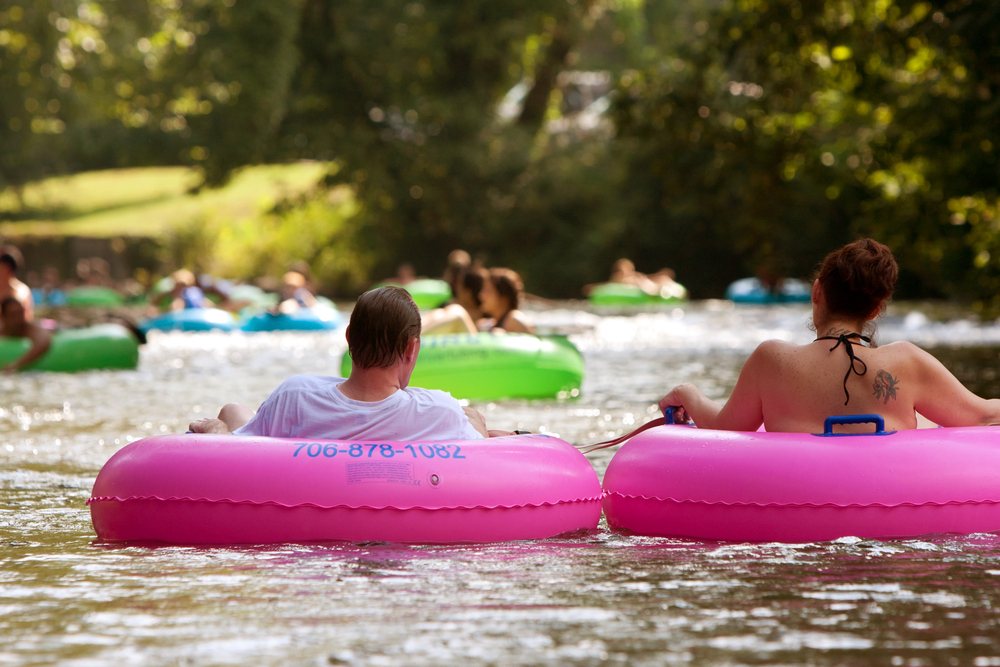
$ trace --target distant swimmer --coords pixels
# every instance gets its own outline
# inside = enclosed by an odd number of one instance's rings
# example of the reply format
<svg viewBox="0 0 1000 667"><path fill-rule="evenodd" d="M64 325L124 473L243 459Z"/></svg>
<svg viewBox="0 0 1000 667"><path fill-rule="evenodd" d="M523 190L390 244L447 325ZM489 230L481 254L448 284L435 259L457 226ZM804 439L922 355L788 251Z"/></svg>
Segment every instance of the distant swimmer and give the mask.
<svg viewBox="0 0 1000 667"><path fill-rule="evenodd" d="M633 262L626 258L621 258L613 264L608 283L631 285L636 286L650 296L659 296L665 298L686 298L687 292L685 288L675 281L675 273L672 269L666 268L661 269L651 276L642 273L637 271ZM584 286L583 293L588 296L594 288L607 283L596 283Z"/></svg>
<svg viewBox="0 0 1000 667"><path fill-rule="evenodd" d="M42 281L37 293L42 297L42 302L49 306L61 306L66 305L66 295L65 291L62 287L61 277L58 269L52 266L47 266L42 273Z"/></svg>
<svg viewBox="0 0 1000 667"><path fill-rule="evenodd" d="M396 276L386 281L388 283L400 285L406 285L413 282L418 279L418 277L412 264L408 263L404 263L398 267Z"/></svg>
<svg viewBox="0 0 1000 667"><path fill-rule="evenodd" d="M83 285L93 287L110 287L112 284L110 263L100 257L92 257L78 259L76 270L78 276Z"/></svg>
<svg viewBox="0 0 1000 667"><path fill-rule="evenodd" d="M171 274L174 284L169 293L171 298L170 310L180 310L196 308L208 308L213 306L212 302L207 298L203 290L198 285L194 275L190 270L180 269Z"/></svg>
<svg viewBox="0 0 1000 667"><path fill-rule="evenodd" d="M206 298L216 307L221 308L235 312L244 306L249 305L249 301L241 304L232 302L231 295L233 285L231 281L215 276L208 274L199 274L196 279L196 285L203 293Z"/></svg>
<svg viewBox="0 0 1000 667"><path fill-rule="evenodd" d="M484 281L483 287L480 293L481 309L488 319L481 327L493 331L504 331L514 333L534 333L535 329L522 312L518 310L523 294L523 284L518 274L511 269L503 268L494 268L489 270L488 279Z"/></svg>
<svg viewBox="0 0 1000 667"><path fill-rule="evenodd" d="M478 322L486 318L481 307L480 293L488 277L488 272L480 266L472 266L459 274L452 289L454 297L450 303L442 307L423 313L422 322L423 334L478 333Z"/></svg>
<svg viewBox="0 0 1000 667"><path fill-rule="evenodd" d="M456 249L449 253L448 258L448 263L443 276L443 280L448 283L452 291L453 296L457 296L457 283L460 277L472 267L472 259L467 251L460 249Z"/></svg>
<svg viewBox="0 0 1000 667"><path fill-rule="evenodd" d="M314 308L318 303L317 299L307 285L307 280L304 275L296 271L290 271L285 273L282 279L282 286L279 292L279 303L277 307L279 313L290 314L302 308Z"/></svg>
<svg viewBox="0 0 1000 667"><path fill-rule="evenodd" d="M884 418L886 431L917 428L917 413L941 426L974 426L1000 423L1000 399L981 399L963 386L936 358L907 341L876 346L874 320L883 314L898 276L898 267L888 247L871 239L860 239L827 255L812 288L813 325L818 337L811 343L800 346L774 339L761 343L745 362L729 400L723 406L709 399L690 383L677 386L659 401L659 407L678 406L701 428L754 432L763 424L768 432L823 433L824 420L830 416L879 414ZM871 430L867 427L848 427L844 430Z"/></svg>
<svg viewBox="0 0 1000 667"><path fill-rule="evenodd" d="M51 342L51 332L41 327L35 323L27 320L24 308L18 299L9 296L0 300L0 318L3 324L2 336L29 339L31 345L27 352L18 359L6 365L2 369L4 373L11 373L22 369L38 360L49 350Z"/></svg>
<svg viewBox="0 0 1000 667"><path fill-rule="evenodd" d="M664 268L647 277L656 286L659 296L663 298L670 298L683 299L688 297L687 289L675 281L676 274L671 268Z"/></svg>
<svg viewBox="0 0 1000 667"><path fill-rule="evenodd" d="M14 253L20 254L13 248L7 247L0 256L0 301L11 298L19 302L23 310L24 319L29 322L34 321L34 303L31 289L16 277L20 262Z"/></svg>

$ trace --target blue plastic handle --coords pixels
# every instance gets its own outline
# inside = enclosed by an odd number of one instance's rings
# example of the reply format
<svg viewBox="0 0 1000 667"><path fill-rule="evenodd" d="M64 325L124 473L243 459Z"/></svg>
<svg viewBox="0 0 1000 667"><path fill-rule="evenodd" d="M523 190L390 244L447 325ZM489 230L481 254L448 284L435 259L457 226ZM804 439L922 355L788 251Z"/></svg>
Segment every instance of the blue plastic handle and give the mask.
<svg viewBox="0 0 1000 667"><path fill-rule="evenodd" d="M886 432L884 428L884 420L881 415L873 414L832 416L826 418L824 422L824 431L822 436L832 436L837 437L841 436L864 435L888 435L895 432ZM847 433L839 434L833 432L833 425L856 424L861 423L874 423L876 428L875 433Z"/></svg>
<svg viewBox="0 0 1000 667"><path fill-rule="evenodd" d="M675 424L674 420L674 416L677 410L681 408L681 406L667 406L663 411L665 422L668 425ZM690 425L695 423L690 418L683 424Z"/></svg>

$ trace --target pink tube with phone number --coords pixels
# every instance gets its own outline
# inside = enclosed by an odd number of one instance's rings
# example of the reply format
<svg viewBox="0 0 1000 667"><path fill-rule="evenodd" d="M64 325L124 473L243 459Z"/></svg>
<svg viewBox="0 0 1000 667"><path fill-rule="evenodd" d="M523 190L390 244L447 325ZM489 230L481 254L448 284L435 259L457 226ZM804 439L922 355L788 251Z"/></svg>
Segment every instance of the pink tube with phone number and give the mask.
<svg viewBox="0 0 1000 667"><path fill-rule="evenodd" d="M89 504L97 537L111 541L157 541L186 544L230 544L328 541L333 540L426 543L489 542L545 538L582 529L595 529L602 513L600 481L587 459L567 442L538 434L457 442L362 442L211 435L169 435L148 438L129 444L112 456L98 475Z"/></svg>

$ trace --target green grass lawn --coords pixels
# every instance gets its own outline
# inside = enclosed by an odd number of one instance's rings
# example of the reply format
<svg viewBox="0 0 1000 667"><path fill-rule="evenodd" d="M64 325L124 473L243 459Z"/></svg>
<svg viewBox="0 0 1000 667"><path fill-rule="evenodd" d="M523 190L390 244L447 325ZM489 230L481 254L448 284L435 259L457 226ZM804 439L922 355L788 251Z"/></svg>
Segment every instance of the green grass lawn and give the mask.
<svg viewBox="0 0 1000 667"><path fill-rule="evenodd" d="M48 179L27 185L23 192L23 209L12 190L0 191L0 236L59 236L70 235L94 237L135 236L159 236L173 227L204 215L235 219L245 218L271 206L279 199L306 191L322 178L328 168L326 163L304 162L291 164L249 167L239 171L224 188L204 189L194 195L187 192L199 182L198 173L184 167L126 169L90 172Z"/></svg>

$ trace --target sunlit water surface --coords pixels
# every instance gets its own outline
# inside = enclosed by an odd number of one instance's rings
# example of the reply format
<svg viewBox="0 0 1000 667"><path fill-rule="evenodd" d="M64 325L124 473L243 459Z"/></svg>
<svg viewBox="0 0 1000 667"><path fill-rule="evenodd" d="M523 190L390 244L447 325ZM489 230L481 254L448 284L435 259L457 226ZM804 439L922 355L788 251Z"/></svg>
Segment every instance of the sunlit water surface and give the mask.
<svg viewBox="0 0 1000 667"><path fill-rule="evenodd" d="M1000 665L1000 540L995 535L937 536L886 542L845 538L831 544L722 544L617 536L606 530L542 542L463 546L372 544L291 545L227 548L121 546L96 543L85 502L101 465L126 442L149 435L182 432L190 420L211 414L232 399L256 406L282 380L292 373L335 373L345 346L343 334L159 334L143 350L138 371L24 375L0 379L0 665L312 665L563 664ZM575 304L533 314L541 327L569 333L586 358L586 378L576 401L477 403L491 426L556 434L577 445L624 433L655 417L654 401L678 382L691 381L719 400L727 396L747 355L762 339L812 340L805 307L735 308L720 301L670 311L596 312ZM882 342L906 338L930 349L978 394L999 397L1000 327L959 319L935 322L920 310L900 306L881 325ZM613 450L591 456L602 476Z"/></svg>

